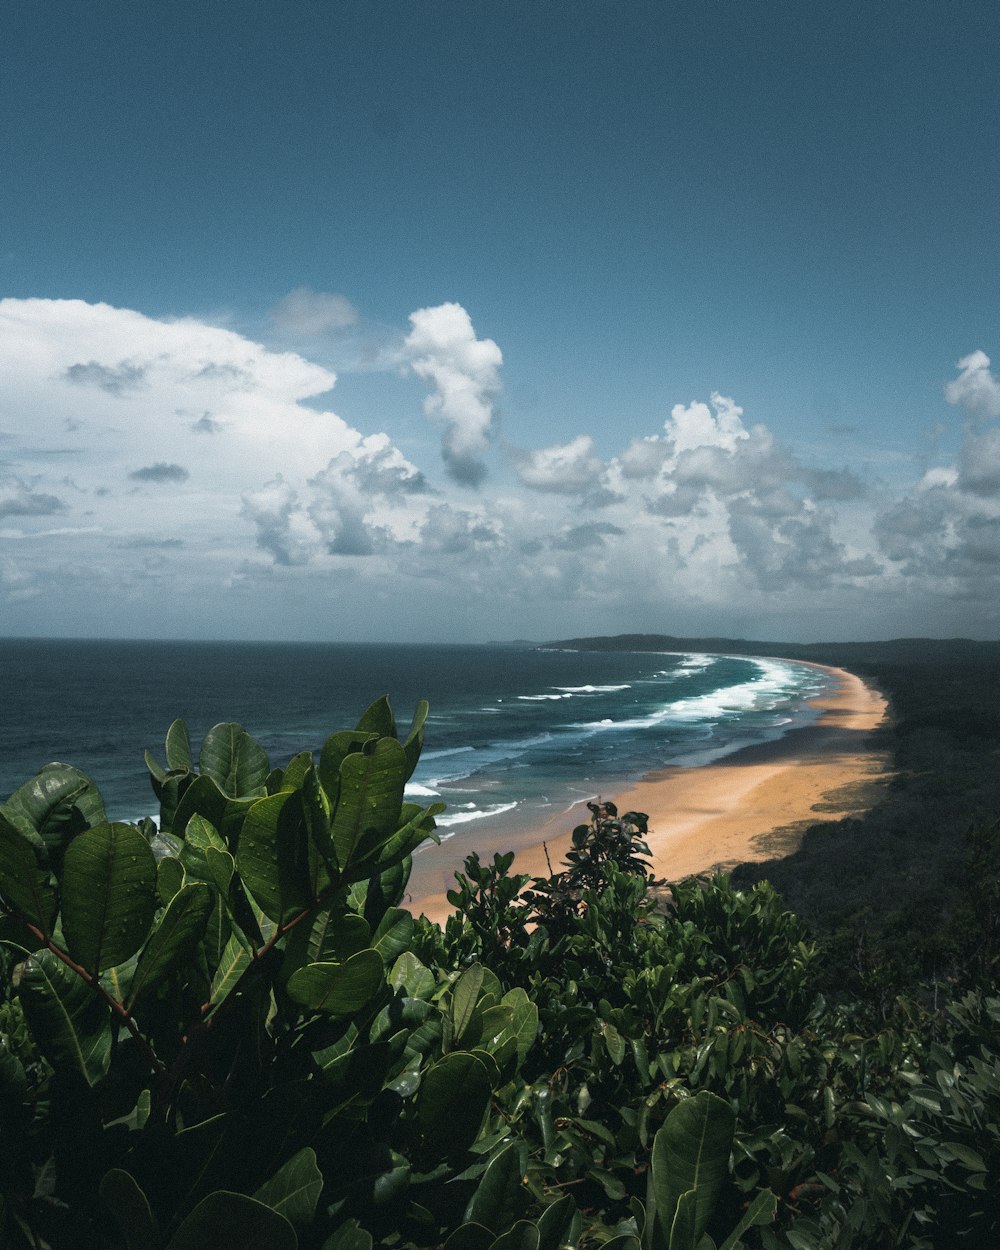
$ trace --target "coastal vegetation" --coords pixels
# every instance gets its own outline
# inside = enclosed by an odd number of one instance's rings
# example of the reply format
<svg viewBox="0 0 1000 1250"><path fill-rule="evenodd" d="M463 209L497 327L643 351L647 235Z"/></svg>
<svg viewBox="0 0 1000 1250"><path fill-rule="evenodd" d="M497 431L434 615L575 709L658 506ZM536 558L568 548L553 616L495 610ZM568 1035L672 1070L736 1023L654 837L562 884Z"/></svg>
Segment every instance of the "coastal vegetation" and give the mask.
<svg viewBox="0 0 1000 1250"><path fill-rule="evenodd" d="M862 893L801 919L767 881L693 880L668 884L650 877L644 814L595 803L558 872L528 880L510 854L468 859L448 898L455 911L443 928L403 908L413 852L433 834L438 805L420 807L403 798L422 746L426 704L402 735L384 698L356 723L277 768L237 724L216 725L196 752L181 721L167 731L164 762L146 755L160 820L109 823L94 782L69 765L49 765L0 805L0 1246L29 1250L303 1247L318 1250L556 1250L562 1246L614 1250L814 1250L995 1245L1000 1219L988 1196L1000 1186L1000 1087L996 835L982 820L966 845L948 833L949 899L979 888L950 912L938 963L926 942L916 966L900 974L901 921L881 910L861 954L845 945L843 919L875 904ZM900 794L931 801L934 780L917 765L924 750L941 759L942 733L962 768L960 790L938 771L941 804L984 811L989 789L970 759L990 750L954 718L927 724L889 669Z"/></svg>

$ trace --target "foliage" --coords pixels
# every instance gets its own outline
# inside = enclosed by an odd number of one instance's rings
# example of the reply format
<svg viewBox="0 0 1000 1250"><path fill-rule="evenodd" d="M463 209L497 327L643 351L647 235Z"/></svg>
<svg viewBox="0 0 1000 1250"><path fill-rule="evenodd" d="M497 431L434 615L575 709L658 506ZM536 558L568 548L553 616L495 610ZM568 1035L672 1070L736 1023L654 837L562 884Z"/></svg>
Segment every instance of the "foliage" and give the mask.
<svg viewBox="0 0 1000 1250"><path fill-rule="evenodd" d="M650 878L644 816L595 803L558 873L529 880L507 855L468 859L449 897L456 911L443 929L401 908L413 850L432 833L436 810L407 804L403 789L421 750L425 704L403 739L383 698L348 729L276 769L239 725L216 725L196 753L180 721L167 731L165 765L147 757L161 819L132 825L109 822L93 782L67 765L50 765L0 806L0 1242L16 1250L288 1246L332 1250L556 1250L564 1245L615 1250L783 1250L994 1245L1000 1226L986 1195L1000 1186L1000 1006L985 938L977 989L949 998L825 999L832 962L766 882L740 892L724 876L665 885ZM983 825L972 848L985 877L971 902L995 920L994 825Z"/></svg>

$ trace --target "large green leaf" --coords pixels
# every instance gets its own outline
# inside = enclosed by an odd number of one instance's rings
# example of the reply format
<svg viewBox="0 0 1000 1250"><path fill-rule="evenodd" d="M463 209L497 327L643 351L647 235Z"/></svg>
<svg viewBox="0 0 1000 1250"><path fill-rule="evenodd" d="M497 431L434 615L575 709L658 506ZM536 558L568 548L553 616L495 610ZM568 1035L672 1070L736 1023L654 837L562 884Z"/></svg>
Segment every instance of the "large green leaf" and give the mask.
<svg viewBox="0 0 1000 1250"><path fill-rule="evenodd" d="M315 1151L310 1146L300 1150L280 1168L278 1172L260 1187L253 1196L259 1201L281 1214L293 1224L299 1226L307 1226L313 1219L317 1203L324 1183L322 1174L318 1168Z"/></svg>
<svg viewBox="0 0 1000 1250"><path fill-rule="evenodd" d="M129 1005L134 1004L146 990L154 988L178 966L192 956L203 935L212 908L214 891L207 883L195 882L181 887L171 899L140 955L131 988Z"/></svg>
<svg viewBox="0 0 1000 1250"><path fill-rule="evenodd" d="M466 1052L456 1052L445 1056L428 1070L423 1079L418 1097L417 1107L419 1124L433 1155L449 1154L466 1149L476 1138L491 1097L491 1087L488 1069L480 1059ZM471 1212L467 1217L484 1224L488 1222Z"/></svg>
<svg viewBox="0 0 1000 1250"><path fill-rule="evenodd" d="M53 863L57 865L65 846L73 836L90 826L106 820L103 802L95 784L90 777L74 767L60 763L53 763L46 766L32 779L17 789L0 808L0 812L23 831L33 831L40 836Z"/></svg>
<svg viewBox="0 0 1000 1250"><path fill-rule="evenodd" d="M453 1036L455 1043L459 1042L469 1025L484 981L485 970L481 964L473 963L462 972L452 990L450 1013L454 1031Z"/></svg>
<svg viewBox="0 0 1000 1250"><path fill-rule="evenodd" d="M423 744L424 736L424 726L429 710L429 705L426 700L420 700L416 707L409 734L403 745L407 768L406 778L409 779L417 765Z"/></svg>
<svg viewBox="0 0 1000 1250"><path fill-rule="evenodd" d="M238 1193L219 1190L204 1197L183 1222L169 1242L167 1250L246 1250L296 1250L298 1243L294 1228L284 1216L254 1198Z"/></svg>
<svg viewBox="0 0 1000 1250"><path fill-rule="evenodd" d="M308 963L341 963L371 945L371 930L364 918L352 912L345 912L339 908L322 908L291 930L286 940L283 973L285 980L297 969Z"/></svg>
<svg viewBox="0 0 1000 1250"><path fill-rule="evenodd" d="M80 976L69 968L50 949L33 953L24 965L19 988L20 999L34 1039L40 1050L54 1067L76 1072L91 1086L107 1074L111 1050L110 1009Z"/></svg>
<svg viewBox="0 0 1000 1250"><path fill-rule="evenodd" d="M233 990L250 964L252 958L251 954L235 935L230 936L214 974L211 985L210 998L213 1010L218 1007Z"/></svg>
<svg viewBox="0 0 1000 1250"><path fill-rule="evenodd" d="M0 813L0 894L18 915L48 936L54 919L57 905L55 892L49 882L49 873L39 865L38 856L42 852L38 845Z"/></svg>
<svg viewBox="0 0 1000 1250"><path fill-rule="evenodd" d="M414 919L408 911L393 907L386 911L372 939L372 946L382 957L387 967L392 966L396 959L409 948L414 930Z"/></svg>
<svg viewBox="0 0 1000 1250"><path fill-rule="evenodd" d="M526 992L520 988L514 988L502 997L502 1004L511 1008L513 1014L508 1034L515 1038L518 1060L521 1064L537 1038L539 1017L537 1005L530 1000Z"/></svg>
<svg viewBox="0 0 1000 1250"><path fill-rule="evenodd" d="M368 1003L385 983L384 966L379 953L369 949L357 953L342 963L310 963L293 973L287 984L287 992L292 999L311 1010L324 1012L336 1016L352 1015Z"/></svg>
<svg viewBox="0 0 1000 1250"><path fill-rule="evenodd" d="M237 851L237 861L244 883L266 916L280 924L307 909L314 900L310 890L308 833L298 792L283 792L263 798L253 804L244 821Z"/></svg>
<svg viewBox="0 0 1000 1250"><path fill-rule="evenodd" d="M215 780L206 774L190 780L176 806L169 830L178 837L184 837L191 818L196 814L203 816L219 831L228 847L233 847L244 818L255 800L253 797L234 799L226 795Z"/></svg>
<svg viewBox="0 0 1000 1250"><path fill-rule="evenodd" d="M264 793L270 766L267 755L262 746L239 725L234 723L219 723L209 730L202 744L199 759L200 771L214 780L225 794L232 798L248 797Z"/></svg>
<svg viewBox="0 0 1000 1250"><path fill-rule="evenodd" d="M308 871L311 895L316 898L331 885L338 869L330 825L331 810L329 801L321 785L315 768L311 764L302 777L299 789L303 815L308 834Z"/></svg>
<svg viewBox="0 0 1000 1250"><path fill-rule="evenodd" d="M390 703L388 696L382 696L371 704L362 715L355 728L355 732L376 734L381 737L396 738L396 727Z"/></svg>
<svg viewBox="0 0 1000 1250"><path fill-rule="evenodd" d="M165 740L165 751L168 769L175 771L193 772L194 768L193 757L189 733L185 722L181 719L175 719L168 729Z"/></svg>
<svg viewBox="0 0 1000 1250"><path fill-rule="evenodd" d="M578 1239L581 1220L575 1201L569 1193L545 1208L537 1223L539 1235L539 1250L558 1250L562 1246L575 1246ZM637 1245L633 1250L639 1250Z"/></svg>
<svg viewBox="0 0 1000 1250"><path fill-rule="evenodd" d="M654 1138L649 1176L647 1208L649 1215L643 1240L647 1250L667 1250L681 1197L691 1191L693 1196L685 1201L682 1221L696 1244L704 1232L728 1172L728 1164L736 1119L729 1104L707 1091L700 1091L674 1108Z"/></svg>
<svg viewBox="0 0 1000 1250"><path fill-rule="evenodd" d="M322 1250L372 1250L373 1242L371 1234L361 1228L357 1219L350 1219L342 1225L323 1243Z"/></svg>
<svg viewBox="0 0 1000 1250"><path fill-rule="evenodd" d="M148 934L156 908L156 861L148 843L135 826L121 823L101 824L77 836L65 851L62 879L62 925L70 955L94 975L125 961L139 949Z"/></svg>
<svg viewBox="0 0 1000 1250"><path fill-rule="evenodd" d="M114 1217L124 1237L128 1250L155 1250L160 1243L155 1220L146 1195L131 1174L119 1168L113 1168L102 1179L99 1190L101 1198Z"/></svg>
<svg viewBox="0 0 1000 1250"><path fill-rule="evenodd" d="M770 1189L761 1191L747 1209L734 1230L719 1247L719 1250L736 1250L741 1237L749 1228L770 1224L774 1219L777 1209L777 1198Z"/></svg>
<svg viewBox="0 0 1000 1250"><path fill-rule="evenodd" d="M464 1220L483 1224L497 1234L509 1228L522 1212L526 1199L526 1192L522 1184L522 1165L519 1146L516 1141L506 1146L491 1160L466 1208Z"/></svg>
<svg viewBox="0 0 1000 1250"><path fill-rule="evenodd" d="M495 1239L493 1233L483 1225L472 1222L467 1222L459 1226L448 1238L444 1244L443 1250L488 1250Z"/></svg>
<svg viewBox="0 0 1000 1250"><path fill-rule="evenodd" d="M398 824L406 776L403 749L395 739L383 738L364 752L347 755L340 767L340 788L331 830L338 864L342 871L346 869L358 844L363 838L374 845L391 837Z"/></svg>
<svg viewBox="0 0 1000 1250"><path fill-rule="evenodd" d="M329 736L321 751L319 767L319 777L321 784L331 803L336 803L340 788L340 769L343 762L349 755L361 752L368 743L376 741L379 735L375 733L361 733L351 730L337 732Z"/></svg>

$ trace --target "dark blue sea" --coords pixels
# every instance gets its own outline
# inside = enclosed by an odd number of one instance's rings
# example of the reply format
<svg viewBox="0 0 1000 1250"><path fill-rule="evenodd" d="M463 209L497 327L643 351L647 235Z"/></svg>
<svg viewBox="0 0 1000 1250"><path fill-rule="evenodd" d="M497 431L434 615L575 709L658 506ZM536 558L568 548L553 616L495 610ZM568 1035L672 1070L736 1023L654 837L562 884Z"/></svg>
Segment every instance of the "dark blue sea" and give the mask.
<svg viewBox="0 0 1000 1250"><path fill-rule="evenodd" d="M262 742L276 765L303 749L317 750L331 731L352 726L372 699L388 692L403 732L420 697L431 702L424 753L409 790L416 801L444 800L448 806L438 825L445 839L461 830L463 843L501 850L505 831L535 827L584 798L613 795L627 783L668 764L702 764L750 743L768 740L816 716L808 701L829 686L823 671L791 661L695 654L570 652L511 646L288 644L0 640L0 799L53 759L71 763L96 779L111 819L130 820L157 812L142 754L147 747L161 759L164 733L175 717L186 719L196 746L208 728L219 721L237 721Z"/></svg>

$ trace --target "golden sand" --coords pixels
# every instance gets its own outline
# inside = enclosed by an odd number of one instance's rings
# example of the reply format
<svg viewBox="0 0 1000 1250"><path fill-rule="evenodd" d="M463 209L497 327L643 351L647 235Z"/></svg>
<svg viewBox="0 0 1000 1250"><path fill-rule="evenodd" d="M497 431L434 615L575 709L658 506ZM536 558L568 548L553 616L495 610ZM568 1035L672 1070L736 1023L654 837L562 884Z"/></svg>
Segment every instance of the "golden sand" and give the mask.
<svg viewBox="0 0 1000 1250"><path fill-rule="evenodd" d="M886 759L871 749L870 735L886 715L886 699L856 676L842 669L824 668L838 679L838 689L811 702L821 712L815 723L792 730L773 742L748 747L702 767L669 767L652 774L615 795L602 796L615 801L620 812L641 811L649 815L649 836L655 875L673 880L708 871L732 869L739 863L777 858L797 850L804 829L817 822L864 811L873 802L873 782L886 773ZM549 862L557 868L570 844L571 828L590 819L583 803L538 828L526 843L521 836L516 847L516 871L547 876ZM425 860L413 881L416 894L406 905L442 924L451 909L444 894L463 858L449 858L447 843L433 851L433 871Z"/></svg>

